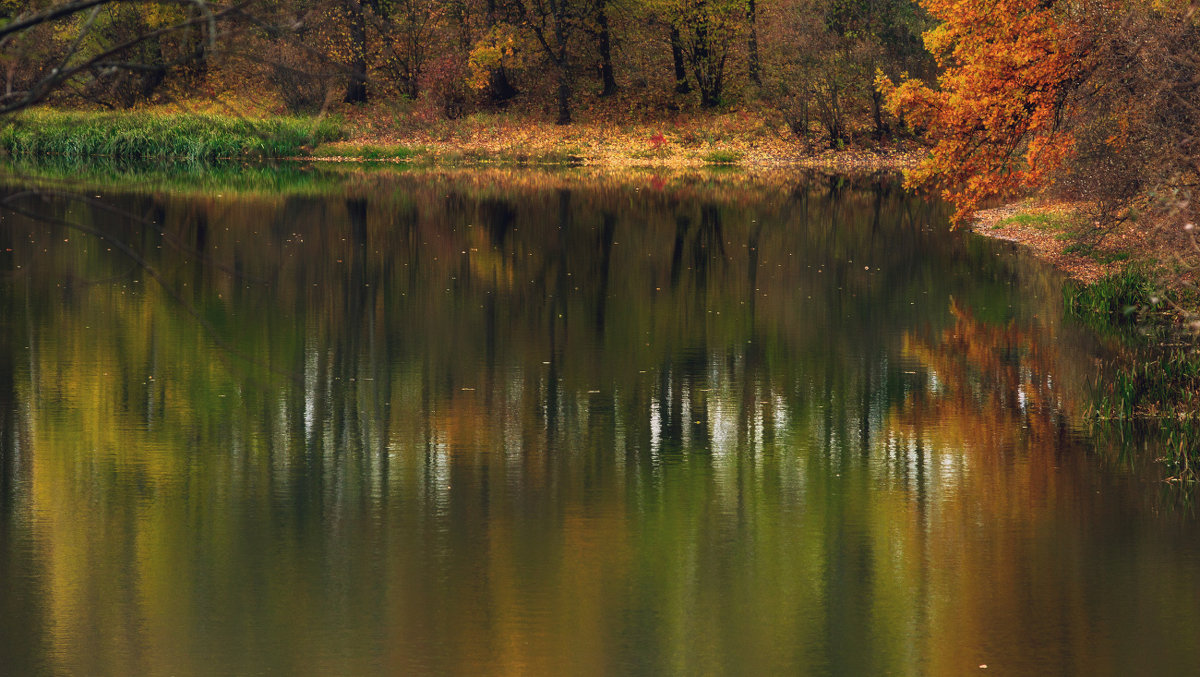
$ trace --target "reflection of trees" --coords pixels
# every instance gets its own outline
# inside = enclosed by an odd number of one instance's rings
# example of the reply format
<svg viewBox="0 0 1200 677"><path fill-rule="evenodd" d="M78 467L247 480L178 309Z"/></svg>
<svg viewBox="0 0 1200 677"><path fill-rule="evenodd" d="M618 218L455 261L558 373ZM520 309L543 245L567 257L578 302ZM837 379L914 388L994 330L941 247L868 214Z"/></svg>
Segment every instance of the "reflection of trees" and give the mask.
<svg viewBox="0 0 1200 677"><path fill-rule="evenodd" d="M992 600L935 566L957 534L953 517L1013 514L1032 454L1061 446L1058 385L1040 339L973 320L968 304L950 307L967 270L986 288L989 269L969 260L956 241L922 229L936 214L880 184L796 187L771 199L741 203L720 191L643 192L521 189L513 195L399 178L338 200L115 198L128 211L153 215L172 238L206 257L204 262L100 211L73 214L134 242L229 344L257 361L233 359L177 307L168 293L128 277L115 284L76 285L68 295L55 280L98 279L127 272L127 263L77 237L13 238L16 260L36 262L44 275L20 277L4 288L5 314L33 326L29 374L13 370L12 401L26 408L34 457L11 474L32 489L22 500L45 517L33 524L61 671L166 672L191 658L215 654L229 661L208 671L249 672L276 662L296 672L782 672L795 663L827 666L830 672L956 672L958 656L935 638L912 646L915 626L961 622L973 632L953 641L978 647L987 631L1012 631L1018 610L1007 608L1010 626L972 625L936 601L948 590L970 600ZM92 628L137 623L145 639L116 633L114 654L71 652ZM914 443L923 500L909 501ZM998 574L998 594L1021 588L1023 578ZM1065 491L1062 479L1042 475L1044 491ZM337 653L320 629L341 628ZM1013 388L1039 391L1014 406Z"/></svg>
<svg viewBox="0 0 1200 677"><path fill-rule="evenodd" d="M932 634L958 638L926 655L928 672L950 674L987 656L987 646L1026 646L1027 654L1005 657L1014 671L1037 671L1038 660L1048 660L1075 670L1100 670L1140 653L1108 612L1101 621L1094 611L1097 597L1108 598L1114 584L1106 572L1126 570L1128 554L1146 547L1144 533L1112 525L1122 522L1138 499L1093 470L1095 460L1069 424L1076 395L1064 374L1069 372L1053 332L1034 322L987 320L952 297L949 304L953 322L944 328L907 331L901 352L915 369L904 381L904 396L891 404L877 464L880 481L914 498L901 511L909 514L902 547L921 572L918 593L923 601L922 622ZM1081 638L1094 632L1115 642L1078 654ZM1140 612L1120 604L1117 623Z"/></svg>
<svg viewBox="0 0 1200 677"><path fill-rule="evenodd" d="M1027 437L1038 448L1054 448L1067 431L1061 383L1055 388L1053 367L1054 351L1047 338L1034 327L1020 327L1014 322L1002 325L980 321L952 299L949 308L955 323L932 336L910 333L905 336L904 351L926 368L933 382L929 388L909 392L900 410L903 414L896 420L906 437L914 436L917 430L935 430L945 443L966 448L979 441L981 433Z"/></svg>

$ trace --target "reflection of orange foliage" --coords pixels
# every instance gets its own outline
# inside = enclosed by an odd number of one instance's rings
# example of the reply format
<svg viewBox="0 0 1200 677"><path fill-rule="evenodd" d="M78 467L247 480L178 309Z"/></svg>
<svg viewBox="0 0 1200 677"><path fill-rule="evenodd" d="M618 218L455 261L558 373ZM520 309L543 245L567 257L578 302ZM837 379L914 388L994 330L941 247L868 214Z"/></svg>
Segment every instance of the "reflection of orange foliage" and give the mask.
<svg viewBox="0 0 1200 677"><path fill-rule="evenodd" d="M1031 560L1046 561L1055 544L1044 539L1050 524L1061 516L1062 507L1097 499L1087 482L1089 458L1081 449L1072 449L1064 424L1069 405L1055 387L1055 354L1048 334L1038 327L987 323L952 299L950 310L955 323L935 336L905 335L903 351L929 371L929 386L910 394L890 413L889 452L925 466L924 487L938 491L937 503L921 509L910 503L907 510L928 510L928 514L914 513L913 522L936 525L911 537L937 571L938 594L929 611L930 634L956 638L940 645L927 657L926 674L961 674L964 667L998 660L986 653L997 641L1032 646L1051 645L1068 640L1054 636L1060 627L1086 624L1087 613L1079 589L1045 587L1046 577L1032 576L1024 564ZM1024 618L1055 619L1042 627L1021 627L1012 621ZM1023 596L1013 593L1039 583L1041 587Z"/></svg>
<svg viewBox="0 0 1200 677"><path fill-rule="evenodd" d="M1050 354L1042 347L1045 339L1036 328L1022 328L1013 323L1001 326L980 321L952 299L950 309L956 323L936 338L921 337L911 332L904 336L903 351L920 362L936 376L938 386L935 393L923 393L918 397L910 396L903 406L904 413L900 418L902 427L917 428L934 425L945 433L951 433L958 444L965 444L978 439L981 431L1004 431L1025 430L1036 438L1044 440L1055 434L1054 417L1048 415L1063 405L1053 387Z"/></svg>

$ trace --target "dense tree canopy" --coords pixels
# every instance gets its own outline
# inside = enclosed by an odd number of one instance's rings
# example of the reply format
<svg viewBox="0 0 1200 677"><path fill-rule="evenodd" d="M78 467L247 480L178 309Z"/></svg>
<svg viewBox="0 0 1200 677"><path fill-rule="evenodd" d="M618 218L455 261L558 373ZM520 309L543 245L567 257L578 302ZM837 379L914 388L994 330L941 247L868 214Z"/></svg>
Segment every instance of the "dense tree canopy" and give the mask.
<svg viewBox="0 0 1200 677"><path fill-rule="evenodd" d="M1094 207L1097 217L1123 218L1135 204L1186 217L1196 216L1195 194L1200 169L1200 4L1191 1L1109 0L1081 3L1052 0L922 0L922 4L941 24L924 35L926 44L943 69L935 88L920 80L904 79L898 86L884 76L878 81L891 109L934 142L932 154L913 178L919 183L935 186L956 203L960 220L973 212L983 201L1050 187Z"/></svg>
<svg viewBox="0 0 1200 677"><path fill-rule="evenodd" d="M4 0L0 5L0 20L11 27L47 8L63 10L37 24L14 30L0 46L5 92L32 93L56 67L75 66L57 98L120 108L205 92L263 95L277 101L281 112L317 112L342 103L406 101L452 118L477 110L510 107L569 123L578 108L611 98L620 102L609 108L651 114L682 110L749 105L780 114L800 137L817 134L836 147L859 135L881 138L891 130L873 82L875 71L929 75L933 70L918 41L928 19L911 0L260 0L243 4L96 1ZM122 80L89 59L114 46L130 67ZM196 7L217 17L211 27L197 26ZM144 36L136 45L122 45L123 36ZM177 24L180 30L156 32L159 27ZM211 41L197 55L200 37Z"/></svg>

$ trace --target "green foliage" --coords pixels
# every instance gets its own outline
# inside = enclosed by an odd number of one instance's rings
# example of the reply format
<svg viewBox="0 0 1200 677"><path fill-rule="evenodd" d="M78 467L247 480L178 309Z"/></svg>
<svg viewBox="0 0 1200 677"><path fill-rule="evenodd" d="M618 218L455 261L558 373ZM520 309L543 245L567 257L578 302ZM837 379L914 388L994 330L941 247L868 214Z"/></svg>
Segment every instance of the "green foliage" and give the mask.
<svg viewBox="0 0 1200 677"><path fill-rule="evenodd" d="M1089 413L1092 420L1147 425L1162 443L1164 463L1173 480L1195 481L1200 451L1200 356L1193 337L1181 334L1176 326L1150 314L1164 303L1152 280L1141 270L1130 267L1123 272L1110 275L1086 287L1070 286L1064 291L1068 310L1105 334L1117 328L1137 327L1138 332L1126 334L1122 342L1130 352L1118 360L1113 372L1100 380L1097 394Z"/></svg>
<svg viewBox="0 0 1200 677"><path fill-rule="evenodd" d="M1068 219L1063 216L1052 213L1036 213L1022 212L1001 220L998 225L1016 225L1033 228L1039 230L1065 230L1071 225Z"/></svg>
<svg viewBox="0 0 1200 677"><path fill-rule="evenodd" d="M714 150L703 157L704 161L709 164L720 165L730 165L737 164L742 158L742 154L736 151L722 150Z"/></svg>
<svg viewBox="0 0 1200 677"><path fill-rule="evenodd" d="M305 147L340 138L343 133L338 121L279 117L261 120L200 114L88 113L49 111L43 110L26 112L10 120L0 131L0 149L14 156L58 155L71 158L94 157L131 158L169 158L190 161L208 161L233 158L276 158L298 156Z"/></svg>
<svg viewBox="0 0 1200 677"><path fill-rule="evenodd" d="M1120 272L1109 275L1087 286L1069 285L1064 289L1064 297L1068 311L1091 323L1120 324L1133 322L1162 303L1149 277L1140 269L1131 266Z"/></svg>

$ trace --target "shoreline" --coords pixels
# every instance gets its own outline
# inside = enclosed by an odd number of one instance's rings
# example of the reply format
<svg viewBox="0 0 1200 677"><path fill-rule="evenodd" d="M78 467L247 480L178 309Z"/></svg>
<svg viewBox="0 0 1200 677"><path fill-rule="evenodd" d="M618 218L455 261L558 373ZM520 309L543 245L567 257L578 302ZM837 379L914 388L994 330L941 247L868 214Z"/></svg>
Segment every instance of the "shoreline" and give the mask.
<svg viewBox="0 0 1200 677"><path fill-rule="evenodd" d="M1101 340L1118 348L1114 372L1106 382L1097 384L1096 400L1087 417L1091 424L1111 426L1151 425L1165 444L1161 460L1169 471L1168 482L1197 483L1200 463L1200 294L1197 289L1195 267L1180 253L1199 246L1192 235L1195 224L1174 223L1165 217L1126 221L1106 231L1086 216L1086 204L1026 200L974 213L970 229L979 236L1013 243L1029 255L1047 263L1065 276L1062 289L1066 312L1097 332Z"/></svg>
<svg viewBox="0 0 1200 677"><path fill-rule="evenodd" d="M483 165L580 166L610 169L754 169L902 170L914 167L928 154L926 148L909 140L874 144L866 139L836 150L817 144L815 138L799 138L767 115L733 112L691 117L632 119L619 123L582 122L565 126L509 114L477 114L454 121L376 111L354 111L345 116L278 117L260 118L237 115L154 110L108 111L75 111L40 108L19 113L0 126L0 150L14 157L96 158L220 162L257 160L404 164L459 167Z"/></svg>
<svg viewBox="0 0 1200 677"><path fill-rule="evenodd" d="M1127 258L1107 258L1092 256L1079 251L1069 251L1074 241L1080 219L1075 205L1058 202L1018 201L974 212L969 224L970 231L982 237L1012 243L1019 246L1037 259L1048 263L1068 278L1090 285L1108 275L1120 272L1127 264Z"/></svg>
<svg viewBox="0 0 1200 677"><path fill-rule="evenodd" d="M750 170L818 169L856 171L901 171L913 168L920 162L920 155L915 153L895 154L856 150L833 151L816 155L783 157L777 156L727 162L709 162L699 158L683 158L661 161L625 160L602 156L572 156L561 158L533 156L517 153L489 156L470 150L444 150L406 154L402 157L372 156L361 153L335 154L336 148L323 149L328 155L300 155L277 159L284 161L358 164L390 164L453 168L490 167L568 168L577 167L618 170L624 169L699 170L731 171ZM382 153L406 148L381 146Z"/></svg>

